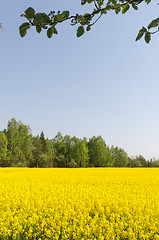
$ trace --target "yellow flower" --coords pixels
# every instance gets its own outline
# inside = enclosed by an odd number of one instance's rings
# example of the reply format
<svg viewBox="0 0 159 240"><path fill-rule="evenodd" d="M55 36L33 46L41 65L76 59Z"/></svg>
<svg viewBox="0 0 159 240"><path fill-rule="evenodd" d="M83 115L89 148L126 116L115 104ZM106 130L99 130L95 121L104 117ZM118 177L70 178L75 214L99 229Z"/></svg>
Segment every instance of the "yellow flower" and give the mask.
<svg viewBox="0 0 159 240"><path fill-rule="evenodd" d="M131 240L150 239L159 239L159 169L125 169L101 168L79 169L37 169L15 168L0 168L0 238L5 240L10 239L31 239L48 240L52 239L56 240L79 239L88 240L86 239L108 240L127 239Z"/></svg>

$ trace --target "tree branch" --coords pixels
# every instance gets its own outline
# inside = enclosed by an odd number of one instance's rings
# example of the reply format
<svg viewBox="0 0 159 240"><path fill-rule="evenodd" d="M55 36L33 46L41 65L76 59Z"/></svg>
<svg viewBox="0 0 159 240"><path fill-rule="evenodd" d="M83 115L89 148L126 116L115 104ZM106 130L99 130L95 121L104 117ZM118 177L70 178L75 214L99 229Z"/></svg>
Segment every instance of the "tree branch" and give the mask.
<svg viewBox="0 0 159 240"><path fill-rule="evenodd" d="M99 9L95 1L96 0L93 0L95 5L96 9Z"/></svg>
<svg viewBox="0 0 159 240"><path fill-rule="evenodd" d="M101 18L102 14L96 19L97 20L93 23L88 25L91 26L92 26Z"/></svg>
<svg viewBox="0 0 159 240"><path fill-rule="evenodd" d="M59 10L58 12L52 11L51 10L49 14L43 13L36 13L34 9L30 7L20 16L26 17L25 18L29 21L24 23L19 27L20 34L22 38L23 37L27 34L27 30L32 26L36 26L36 30L39 34L42 30L43 29L47 29L47 35L50 39L51 38L53 34L58 34L56 27L57 23L62 23L68 20L71 20L71 24L72 26L78 24L80 25L77 30L77 37L79 37L83 35L85 31L84 27L86 26L86 31L88 31L92 28L89 28L94 25L101 17L104 14L111 10L115 10L116 14L120 13L121 8L123 14L127 12L131 5L136 11L138 8L134 6L139 4L144 1L147 3L152 0L108 0L104 8L104 1L102 2L97 0L93 0L90 2L87 0L83 3L89 2L88 3L94 2L95 8L93 8L92 12L84 14L78 14L70 16L69 15L69 11L63 11L61 14ZM148 34L153 34L159 31L158 29L158 31Z"/></svg>
<svg viewBox="0 0 159 240"><path fill-rule="evenodd" d="M151 35L156 33L159 32L159 29L153 32L149 32L150 35L151 33Z"/></svg>

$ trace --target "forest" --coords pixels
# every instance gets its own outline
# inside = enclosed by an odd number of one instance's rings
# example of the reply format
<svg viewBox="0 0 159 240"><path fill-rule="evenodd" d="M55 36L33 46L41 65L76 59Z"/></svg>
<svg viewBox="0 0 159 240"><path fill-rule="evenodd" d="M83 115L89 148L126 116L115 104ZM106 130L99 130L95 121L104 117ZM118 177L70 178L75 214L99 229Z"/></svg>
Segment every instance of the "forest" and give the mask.
<svg viewBox="0 0 159 240"><path fill-rule="evenodd" d="M25 125L20 121L16 121L13 117L8 123L7 128L0 132L0 167L35 167L39 168L54 167L66 168L87 167L159 167L159 160L153 159L147 160L141 155L133 157L129 157L127 153L123 149L116 146L107 146L105 142L101 136L94 136L88 140L86 137L80 139L74 136L72 137L68 135L63 136L59 131L54 138L50 139L46 138L43 131L39 135L35 136L32 135L31 130L29 126Z"/></svg>

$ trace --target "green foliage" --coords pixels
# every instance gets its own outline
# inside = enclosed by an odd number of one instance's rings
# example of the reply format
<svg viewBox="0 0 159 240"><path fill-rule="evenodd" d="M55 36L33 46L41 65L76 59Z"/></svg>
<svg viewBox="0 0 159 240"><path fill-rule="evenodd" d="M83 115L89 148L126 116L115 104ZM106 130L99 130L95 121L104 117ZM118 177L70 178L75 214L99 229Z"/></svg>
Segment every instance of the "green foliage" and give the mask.
<svg viewBox="0 0 159 240"><path fill-rule="evenodd" d="M47 162L46 166L49 167L54 167L55 152L55 150L54 145L52 140L47 140L49 139L46 140L47 144Z"/></svg>
<svg viewBox="0 0 159 240"><path fill-rule="evenodd" d="M123 6L122 10L122 14L126 13L129 9L131 7L129 6L131 5L127 4Z"/></svg>
<svg viewBox="0 0 159 240"><path fill-rule="evenodd" d="M18 133L19 143L19 150L18 161L22 161L20 162L23 163L27 162L30 157L31 138L30 134L30 130L29 126L24 125L20 120L18 123L18 129L19 135Z"/></svg>
<svg viewBox="0 0 159 240"><path fill-rule="evenodd" d="M151 35L159 31L159 18L157 18L152 21L150 23L147 28L147 29L144 27L140 30L137 36L136 41L140 40L144 35L145 42L148 43L149 43L151 39ZM153 32L148 31L153 28L158 28Z"/></svg>
<svg viewBox="0 0 159 240"><path fill-rule="evenodd" d="M132 7L136 10L138 10L138 8L135 3L132 3Z"/></svg>
<svg viewBox="0 0 159 240"><path fill-rule="evenodd" d="M90 161L89 159L90 165L90 166L99 167L105 167L109 166L110 158L110 153L109 149L106 145L102 137L100 136L97 137L93 136L90 140L89 138L88 147L89 151L89 155Z"/></svg>
<svg viewBox="0 0 159 240"><path fill-rule="evenodd" d="M19 28L19 32L21 37L23 37L27 34L27 30L30 28L30 24L26 22L22 24Z"/></svg>
<svg viewBox="0 0 159 240"><path fill-rule="evenodd" d="M58 33L55 27L51 26L53 27L50 27L47 31L47 37L50 38L54 35L52 34L58 34Z"/></svg>
<svg viewBox="0 0 159 240"><path fill-rule="evenodd" d="M131 0L133 1L125 0L108 0L107 2L103 0L81 0L81 5L89 4L93 4L93 9L89 13L81 14L77 14L73 16L70 16L70 11L66 10L62 12L58 11L55 14L55 11L51 11L49 14L43 13L36 13L32 6L25 10L25 12L21 16L26 18L29 21L24 23L19 27L20 36L23 37L27 34L27 30L31 27L35 26L37 33L40 33L43 29L47 30L47 37L50 38L56 34L58 34L57 28L55 28L58 24L71 19L71 25L73 26L77 24L79 25L77 29L76 36L80 37L84 34L86 28L86 31L90 31L92 26L98 21L101 16L105 14L109 11L115 11L116 14L119 14L122 9L122 14L124 14L130 9L131 5L133 9L138 10L138 5L144 1L140 0ZM149 43L151 39L151 35L159 31L159 18L155 18L148 26L148 30L144 27L140 30L136 38L136 41L140 40L144 35L145 43ZM149 29L157 27L157 30L154 32L148 32ZM149 4L152 0L145 0L145 3Z"/></svg>
<svg viewBox="0 0 159 240"><path fill-rule="evenodd" d="M86 29L88 31L90 31L91 30L91 26L89 24Z"/></svg>
<svg viewBox="0 0 159 240"><path fill-rule="evenodd" d="M39 34L42 30L42 27L38 25L36 26L36 30Z"/></svg>
<svg viewBox="0 0 159 240"><path fill-rule="evenodd" d="M71 140L72 148L71 157L74 161L78 167L84 167L88 166L88 161L89 157L88 153L88 149L87 145L85 141L77 138L75 137L74 136Z"/></svg>
<svg viewBox="0 0 159 240"><path fill-rule="evenodd" d="M147 30L144 26L139 32L136 38L136 41L140 40L147 31Z"/></svg>
<svg viewBox="0 0 159 240"><path fill-rule="evenodd" d="M156 167L155 166L159 167L158 162L157 160L155 163L150 162L150 163L147 161L146 160L142 155L138 155L140 156L137 156L133 158L129 158L129 166L132 167L150 167L148 166L152 167Z"/></svg>
<svg viewBox="0 0 159 240"><path fill-rule="evenodd" d="M33 8L29 7L25 12L25 17L29 20L33 18L35 13L35 10Z"/></svg>
<svg viewBox="0 0 159 240"><path fill-rule="evenodd" d="M61 132L58 132L54 138L50 140L45 138L43 131L41 132L40 136L38 135L33 137L30 132L30 127L25 125L21 121L17 121L13 117L8 123L7 129L2 132L0 130L0 167L8 167L12 166L21 167L85 167L109 167L107 166L116 167L159 167L159 160L152 161L148 162L144 157L140 155L134 158L129 158L126 152L122 149L117 147L113 147L109 148L101 136L93 137L87 141L87 138L80 139L74 136L72 138L68 135L62 136Z"/></svg>
<svg viewBox="0 0 159 240"><path fill-rule="evenodd" d="M69 17L69 11L63 11L64 17L67 18Z"/></svg>
<svg viewBox="0 0 159 240"><path fill-rule="evenodd" d="M71 160L68 164L68 167L71 168L76 168L77 167L77 163L72 159Z"/></svg>
<svg viewBox="0 0 159 240"><path fill-rule="evenodd" d="M152 0L145 0L145 1L148 5L151 1ZM139 0L139 2L140 2L140 1Z"/></svg>
<svg viewBox="0 0 159 240"><path fill-rule="evenodd" d="M47 31L47 34L48 38L51 38L54 32L53 28L50 27Z"/></svg>
<svg viewBox="0 0 159 240"><path fill-rule="evenodd" d="M5 162L7 158L7 138L4 132L0 131L0 166L6 165L5 164Z"/></svg>
<svg viewBox="0 0 159 240"><path fill-rule="evenodd" d="M116 9L115 7L115 13L117 14L121 11L121 7L117 7Z"/></svg>
<svg viewBox="0 0 159 240"><path fill-rule="evenodd" d="M18 161L19 145L19 141L18 134L19 136L18 127L18 122L14 119L16 118L12 118L8 123L6 134L8 142L8 155L10 159L11 165L16 163Z"/></svg>
<svg viewBox="0 0 159 240"><path fill-rule="evenodd" d="M87 4L85 3L88 1L84 0L81 0L81 5Z"/></svg>
<svg viewBox="0 0 159 240"><path fill-rule="evenodd" d="M18 162L23 162L28 161L28 160L30 157L30 153L31 139L29 131L30 133L30 128L19 121L18 123L15 119L16 118L12 118L11 121L8 122L7 130L6 131L6 135L8 143L8 148L7 146L8 151L7 153L10 160L10 165L15 167Z"/></svg>
<svg viewBox="0 0 159 240"><path fill-rule="evenodd" d="M154 20L148 25L148 29L155 28L153 27L158 27L159 25L159 18L158 18Z"/></svg>
<svg viewBox="0 0 159 240"><path fill-rule="evenodd" d="M50 19L48 15L44 13L36 13L33 18L33 23L35 26L40 25L40 26L44 26L49 23L50 23Z"/></svg>
<svg viewBox="0 0 159 240"><path fill-rule="evenodd" d="M47 142L44 135L44 134L43 130L40 135L40 139L42 151L44 153L46 153L48 149L47 148Z"/></svg>
<svg viewBox="0 0 159 240"><path fill-rule="evenodd" d="M84 33L84 27L83 26L79 26L77 30L77 37L79 37L83 35Z"/></svg>
<svg viewBox="0 0 159 240"><path fill-rule="evenodd" d="M141 155L137 156L136 159L140 162L142 167L148 167L148 163L145 158Z"/></svg>
<svg viewBox="0 0 159 240"><path fill-rule="evenodd" d="M145 35L145 42L148 43L150 42L151 38L151 36L149 32L146 32Z"/></svg>
<svg viewBox="0 0 159 240"><path fill-rule="evenodd" d="M32 156L29 161L29 167L51 167L53 166L54 154L54 150L52 142L45 138L43 131L42 131L40 135L37 136L32 138L32 146L31 148Z"/></svg>
<svg viewBox="0 0 159 240"><path fill-rule="evenodd" d="M65 144L64 139L61 133L62 132L58 132L56 136L55 136L53 140L55 151L55 162L56 166L63 167L65 167L67 160L66 158L65 160Z"/></svg>
<svg viewBox="0 0 159 240"><path fill-rule="evenodd" d="M128 164L128 156L126 152L122 149L117 147L113 147L113 145L110 149L111 155L111 159L110 163L112 167L126 167Z"/></svg>
<svg viewBox="0 0 159 240"><path fill-rule="evenodd" d="M37 136L32 138L32 145L31 149L32 153L32 156L29 162L29 167L38 167L42 166L41 161L41 154L43 153L42 150L42 146L41 141L39 135Z"/></svg>

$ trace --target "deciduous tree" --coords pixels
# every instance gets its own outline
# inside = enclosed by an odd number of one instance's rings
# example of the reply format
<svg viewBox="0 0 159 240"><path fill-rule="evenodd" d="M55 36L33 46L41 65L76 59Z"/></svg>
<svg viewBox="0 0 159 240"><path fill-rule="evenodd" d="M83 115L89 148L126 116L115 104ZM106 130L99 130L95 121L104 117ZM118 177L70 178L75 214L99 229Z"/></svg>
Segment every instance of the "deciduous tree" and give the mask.
<svg viewBox="0 0 159 240"><path fill-rule="evenodd" d="M89 154L89 158L90 158L89 162L90 166L99 167L105 167L109 166L110 158L110 153L109 149L106 145L102 137L100 136L96 137L94 136L90 139L89 140L88 144Z"/></svg>
<svg viewBox="0 0 159 240"><path fill-rule="evenodd" d="M0 166L6 166L7 152L7 138L4 132L0 131Z"/></svg>
<svg viewBox="0 0 159 240"><path fill-rule="evenodd" d="M6 134L8 142L8 156L10 160L11 165L16 165L17 161L18 163L19 150L20 152L19 143L19 139L18 122L14 119L16 118L12 118L9 122L8 120L8 125L7 127Z"/></svg>
<svg viewBox="0 0 159 240"><path fill-rule="evenodd" d="M129 162L128 160L128 156L126 152L122 149L117 147L112 146L110 149L111 155L111 166L116 167L125 167L127 166Z"/></svg>
<svg viewBox="0 0 159 240"><path fill-rule="evenodd" d="M75 161L78 167L84 167L88 166L88 162L89 156L88 152L89 152L88 148L85 141L81 139L79 139L75 137L73 137L72 140L72 155L71 155L73 160Z"/></svg>
<svg viewBox="0 0 159 240"><path fill-rule="evenodd" d="M8 156L10 160L10 164L13 166L16 166L17 164L26 165L28 160L30 156L30 149L31 143L30 130L29 126L24 125L21 121L17 122L15 118L12 118L8 123L7 129L6 130L6 134L8 142Z"/></svg>
<svg viewBox="0 0 159 240"><path fill-rule="evenodd" d="M67 159L65 159L65 145L64 138L61 133L62 132L58 132L56 136L54 137L53 141L55 149L55 163L56 163L58 167L66 167L67 161Z"/></svg>

